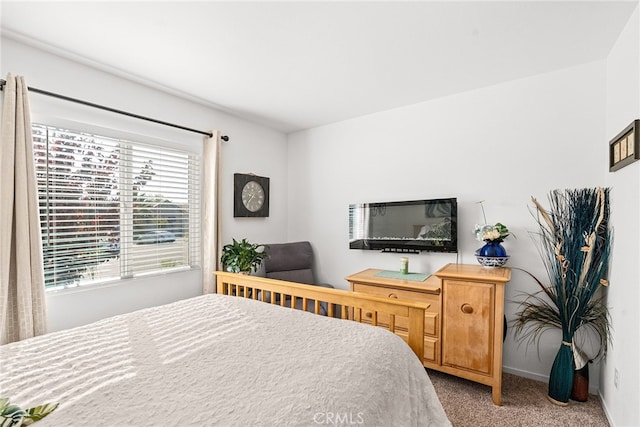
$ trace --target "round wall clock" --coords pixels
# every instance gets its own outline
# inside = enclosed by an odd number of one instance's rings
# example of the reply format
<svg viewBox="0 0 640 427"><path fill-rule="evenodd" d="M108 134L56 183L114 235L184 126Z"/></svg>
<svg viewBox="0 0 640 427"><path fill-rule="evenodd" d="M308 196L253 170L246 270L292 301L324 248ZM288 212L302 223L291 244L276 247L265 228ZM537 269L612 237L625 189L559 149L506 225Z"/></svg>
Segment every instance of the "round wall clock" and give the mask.
<svg viewBox="0 0 640 427"><path fill-rule="evenodd" d="M257 176L258 175L236 173L234 176L234 217L269 217L269 178Z"/></svg>

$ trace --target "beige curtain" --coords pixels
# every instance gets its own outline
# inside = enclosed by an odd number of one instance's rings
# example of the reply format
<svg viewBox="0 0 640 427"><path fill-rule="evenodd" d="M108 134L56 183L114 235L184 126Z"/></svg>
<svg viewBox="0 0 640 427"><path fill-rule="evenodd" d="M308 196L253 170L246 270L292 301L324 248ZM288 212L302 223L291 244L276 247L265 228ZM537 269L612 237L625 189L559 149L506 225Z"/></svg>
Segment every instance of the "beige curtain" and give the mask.
<svg viewBox="0 0 640 427"><path fill-rule="evenodd" d="M27 88L23 77L8 74L3 92L2 127L0 153L0 345L46 333L46 323L44 277L41 234L39 216L37 188L33 157L31 125Z"/></svg>
<svg viewBox="0 0 640 427"><path fill-rule="evenodd" d="M205 139L203 153L203 174L202 197L203 208L202 215L203 226L202 230L203 234L203 294L214 293L216 289L215 278L213 274L218 268L218 260L220 251L219 230L220 224L218 212L218 180L220 136L220 131L211 131L212 137Z"/></svg>

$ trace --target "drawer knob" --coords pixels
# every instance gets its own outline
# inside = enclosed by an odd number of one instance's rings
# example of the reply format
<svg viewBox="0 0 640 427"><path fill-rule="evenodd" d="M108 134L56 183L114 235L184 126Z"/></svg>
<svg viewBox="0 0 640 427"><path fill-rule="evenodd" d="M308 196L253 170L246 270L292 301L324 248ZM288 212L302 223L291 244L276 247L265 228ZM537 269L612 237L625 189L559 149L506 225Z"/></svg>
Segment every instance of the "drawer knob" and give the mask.
<svg viewBox="0 0 640 427"><path fill-rule="evenodd" d="M470 314L473 313L474 310L472 306L466 303L461 306L461 311L466 314Z"/></svg>
<svg viewBox="0 0 640 427"><path fill-rule="evenodd" d="M388 296L389 298L393 298L397 299L398 298L396 294L392 293L391 292Z"/></svg>
<svg viewBox="0 0 640 427"><path fill-rule="evenodd" d="M365 315L365 317L370 318L372 318L372 312L366 312Z"/></svg>

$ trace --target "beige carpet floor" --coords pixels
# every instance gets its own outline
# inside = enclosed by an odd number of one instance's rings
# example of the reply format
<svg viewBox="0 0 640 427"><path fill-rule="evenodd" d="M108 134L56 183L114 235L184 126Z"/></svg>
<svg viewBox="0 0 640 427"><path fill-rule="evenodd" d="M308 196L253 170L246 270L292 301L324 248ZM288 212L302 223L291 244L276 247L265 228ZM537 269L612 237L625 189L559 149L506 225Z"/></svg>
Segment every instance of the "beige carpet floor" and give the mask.
<svg viewBox="0 0 640 427"><path fill-rule="evenodd" d="M506 427L525 426L548 427L555 426L604 427L609 425L598 396L590 394L587 402L570 401L568 406L562 407L551 403L547 398L547 383L503 373L502 406L496 406L492 403L490 387L432 370L427 370L441 402L454 427Z"/></svg>

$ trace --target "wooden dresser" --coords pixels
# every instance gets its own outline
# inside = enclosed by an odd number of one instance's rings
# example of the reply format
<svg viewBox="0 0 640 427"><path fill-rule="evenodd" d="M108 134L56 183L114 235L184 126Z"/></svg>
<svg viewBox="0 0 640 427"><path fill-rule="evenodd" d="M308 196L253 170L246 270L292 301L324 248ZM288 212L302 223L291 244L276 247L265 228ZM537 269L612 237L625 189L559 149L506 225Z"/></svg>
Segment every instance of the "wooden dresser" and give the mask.
<svg viewBox="0 0 640 427"><path fill-rule="evenodd" d="M444 372L491 386L493 402L497 405L501 405L502 360L504 301L504 286L510 280L511 272L510 268L486 268L480 265L448 264L423 281L417 281L377 276L383 270L371 269L346 277L352 291L388 297L421 301L431 304L425 315L425 325L423 365L428 368ZM406 340L406 319L396 319L395 332ZM389 324L382 318L377 320L382 327Z"/></svg>

